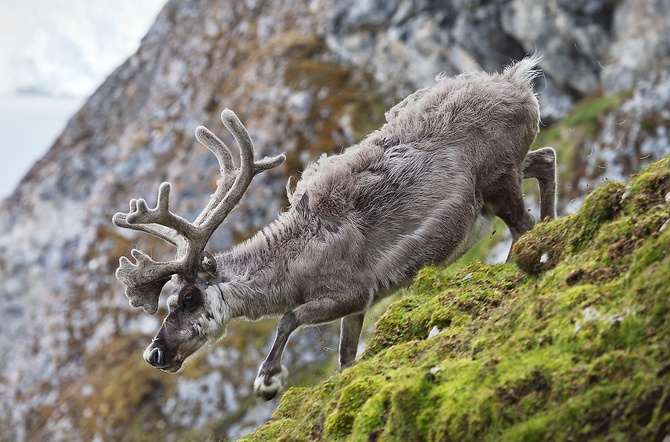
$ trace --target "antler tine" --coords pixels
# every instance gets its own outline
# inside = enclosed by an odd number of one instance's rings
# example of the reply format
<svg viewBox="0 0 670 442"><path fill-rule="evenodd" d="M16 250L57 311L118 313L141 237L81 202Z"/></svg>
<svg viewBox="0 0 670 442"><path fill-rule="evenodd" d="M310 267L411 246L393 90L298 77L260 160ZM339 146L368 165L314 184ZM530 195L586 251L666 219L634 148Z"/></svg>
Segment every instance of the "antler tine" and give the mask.
<svg viewBox="0 0 670 442"><path fill-rule="evenodd" d="M185 238L195 233L193 226L185 219L174 214L169 209L169 199L171 187L170 183L165 182L159 187L156 208L150 209L144 199L132 199L130 202L130 209L127 214L121 213L116 213L113 218L112 221L116 226L144 232L164 240L181 250L186 244Z"/></svg>
<svg viewBox="0 0 670 442"><path fill-rule="evenodd" d="M217 137L210 130L203 126L198 126L195 133L196 139L210 150L218 159L222 173L232 173L235 169L229 148Z"/></svg>
<svg viewBox="0 0 670 442"><path fill-rule="evenodd" d="M207 212L198 217L198 224L211 235L240 200L255 175L263 171L276 167L285 161L285 155L281 154L271 158L266 158L257 162L254 161L254 147L250 135L235 113L229 109L225 109L221 115L222 122L235 138L240 148L240 167L234 170L234 177L224 176L223 180L228 187L219 186L214 196L219 196L225 191L225 195L214 205L210 203L213 207Z"/></svg>
<svg viewBox="0 0 670 442"><path fill-rule="evenodd" d="M217 206L224 197L233 184L235 179L235 168L229 148L207 128L203 126L199 126L196 130L195 135L197 140L211 151L216 157L219 163L221 176L217 182L217 188L215 192L211 197L209 202L205 208L194 222L194 225L200 225L203 220L208 218L210 214Z"/></svg>
<svg viewBox="0 0 670 442"><path fill-rule="evenodd" d="M156 205L153 209L149 208L145 200L141 199L136 200L135 207L131 204L131 210L126 217L126 221L130 224L149 224L151 223L161 225L171 229L187 238L191 237L197 234L195 227L185 219L173 213L169 209L169 199L171 188L170 183L165 182L160 185Z"/></svg>
<svg viewBox="0 0 670 442"><path fill-rule="evenodd" d="M255 166L256 174L276 167L280 165L284 162L286 158L284 154L282 154L272 157L267 157L255 162Z"/></svg>
<svg viewBox="0 0 670 442"><path fill-rule="evenodd" d="M185 246L184 238L178 235L173 230L157 224L130 224L127 220L127 214L119 212L113 216L112 221L115 226L143 232L163 240L178 248Z"/></svg>

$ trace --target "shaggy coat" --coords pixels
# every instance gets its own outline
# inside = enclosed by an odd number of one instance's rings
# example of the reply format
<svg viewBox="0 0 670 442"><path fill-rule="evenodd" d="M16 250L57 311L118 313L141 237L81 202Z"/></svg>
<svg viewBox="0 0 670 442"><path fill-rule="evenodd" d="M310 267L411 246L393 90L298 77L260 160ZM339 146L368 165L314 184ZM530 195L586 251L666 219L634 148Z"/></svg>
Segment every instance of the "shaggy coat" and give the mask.
<svg viewBox="0 0 670 442"><path fill-rule="evenodd" d="M511 202L517 203L524 159L538 131L539 123L538 102L530 84L536 59L528 58L498 74L475 72L451 78L441 77L434 86L416 91L386 113L387 123L358 144L339 155L325 156L307 168L290 198L291 208L251 239L217 258L219 272L228 289L241 284L240 292L251 290L251 297L240 314L253 319L270 314L278 315L317 298L333 298L349 307L355 297L360 312L364 311L388 289L411 278L419 268L429 263L452 262L488 233L494 216Z"/></svg>

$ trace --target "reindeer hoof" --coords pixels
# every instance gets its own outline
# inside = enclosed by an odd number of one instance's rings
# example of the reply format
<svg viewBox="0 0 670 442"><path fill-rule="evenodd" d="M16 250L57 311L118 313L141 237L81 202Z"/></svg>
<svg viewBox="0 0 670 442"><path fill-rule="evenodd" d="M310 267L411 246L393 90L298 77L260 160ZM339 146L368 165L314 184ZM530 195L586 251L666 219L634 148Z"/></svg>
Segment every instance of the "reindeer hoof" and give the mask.
<svg viewBox="0 0 670 442"><path fill-rule="evenodd" d="M268 401L274 398L284 386L284 382L288 375L288 371L286 367L282 365L280 372L273 374L261 374L262 367L254 382L254 391L257 397L262 398Z"/></svg>

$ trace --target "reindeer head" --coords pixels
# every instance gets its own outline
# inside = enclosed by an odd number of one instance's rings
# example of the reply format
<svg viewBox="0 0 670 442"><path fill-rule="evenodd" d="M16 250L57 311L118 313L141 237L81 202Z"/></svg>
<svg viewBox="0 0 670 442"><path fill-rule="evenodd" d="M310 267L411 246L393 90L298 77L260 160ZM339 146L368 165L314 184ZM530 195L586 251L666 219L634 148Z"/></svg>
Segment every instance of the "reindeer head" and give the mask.
<svg viewBox="0 0 670 442"><path fill-rule="evenodd" d="M122 256L115 276L126 285L126 295L133 307L142 307L149 315L157 312L159 296L164 285L172 278L175 287L167 302L169 312L160 330L144 353L145 360L155 367L171 372L179 370L185 360L206 342L213 342L223 335L230 316L223 295L215 285L218 280L217 261L210 253L204 250L209 238L239 201L256 174L280 165L286 158L283 154L258 161L254 161L254 149L250 136L236 115L226 108L221 115L222 121L235 138L240 148L240 168L234 166L231 153L227 146L205 127L201 126L196 129L196 138L216 156L220 166L221 177L217 182L217 188L206 207L193 223L169 211L170 183L163 183L159 188L156 208L149 208L144 199L131 199L129 213L116 213L112 221L116 226L145 232L162 239L175 246L177 250L175 260L167 262L156 262L146 254L136 249L130 251L135 263Z"/></svg>

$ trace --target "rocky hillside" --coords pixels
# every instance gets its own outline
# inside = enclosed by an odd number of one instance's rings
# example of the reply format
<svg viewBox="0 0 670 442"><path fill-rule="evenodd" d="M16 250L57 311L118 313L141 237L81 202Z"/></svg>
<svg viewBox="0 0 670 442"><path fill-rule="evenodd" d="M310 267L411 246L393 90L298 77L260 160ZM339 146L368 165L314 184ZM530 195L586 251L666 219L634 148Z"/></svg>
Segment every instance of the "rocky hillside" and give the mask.
<svg viewBox="0 0 670 442"><path fill-rule="evenodd" d="M476 1L324 0L194 0L168 2L136 54L115 70L75 115L45 157L37 163L11 196L0 203L0 352L0 440L134 440L221 439L243 435L269 418L275 403L263 404L251 397L251 383L272 334L273 323L241 324L230 331L230 336L174 377L151 369L140 356L157 328L165 310L152 317L130 308L113 274L119 258L136 245L160 260L172 252L157 241L113 228L110 216L125 209L130 198L141 196L151 199L161 181L173 182L174 210L193 220L207 201L217 175L215 159L193 137L194 128L202 123L229 141L217 116L224 107L233 108L249 128L260 156L285 151L289 159L283 168L256 179L242 203L211 241L210 250L220 250L244 238L276 216L285 203L284 183L322 152L333 152L353 143L382 122L384 110L408 92L431 83L438 72L453 74L479 68L493 70L536 49L545 52L544 75L538 82L545 128L537 142L552 145L559 150L562 213L574 211L585 194L601 183L622 178L668 153L670 120L669 35L670 5L652 0L527 2L523 0ZM327 327L302 331L292 341L285 360L301 383L312 384L334 373L330 365L338 337Z"/></svg>
<svg viewBox="0 0 670 442"><path fill-rule="evenodd" d="M424 268L404 298L392 304L379 320L370 344L354 366L313 388L291 388L284 396L271 421L245 439L251 441L371 441L464 441L631 440L662 441L670 436L670 289L667 278L670 265L670 155L631 179L629 183L608 183L590 194L577 214L540 224L514 247L515 264L472 264L456 273L444 268Z"/></svg>

